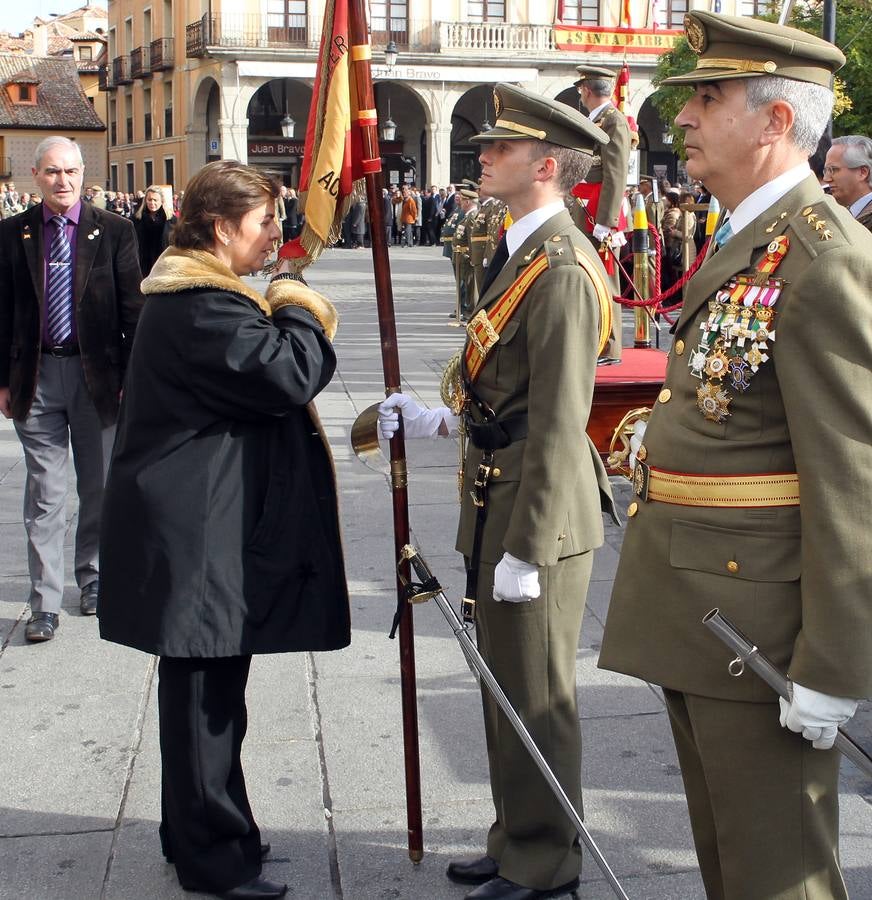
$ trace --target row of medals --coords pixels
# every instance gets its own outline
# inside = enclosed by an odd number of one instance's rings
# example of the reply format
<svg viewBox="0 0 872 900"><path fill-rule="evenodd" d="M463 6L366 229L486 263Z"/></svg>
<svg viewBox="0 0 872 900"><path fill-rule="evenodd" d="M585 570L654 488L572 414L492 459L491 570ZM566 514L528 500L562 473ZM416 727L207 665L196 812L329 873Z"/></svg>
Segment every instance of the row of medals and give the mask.
<svg viewBox="0 0 872 900"><path fill-rule="evenodd" d="M697 389L697 407L707 420L720 424L730 416L729 408L732 398L728 386L741 394L750 387L752 377L769 358L770 343L775 339L774 321L776 304L785 280L778 278L768 278L761 285L758 275L740 274L731 279L709 302L709 316L700 324L701 338L697 349L690 354L688 364L692 375L703 382Z"/></svg>

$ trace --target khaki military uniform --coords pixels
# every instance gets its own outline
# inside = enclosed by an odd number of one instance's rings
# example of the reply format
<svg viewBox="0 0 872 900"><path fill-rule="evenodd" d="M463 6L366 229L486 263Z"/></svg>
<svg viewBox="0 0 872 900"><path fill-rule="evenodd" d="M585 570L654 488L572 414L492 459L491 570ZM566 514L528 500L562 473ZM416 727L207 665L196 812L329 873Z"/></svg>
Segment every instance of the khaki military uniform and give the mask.
<svg viewBox="0 0 872 900"><path fill-rule="evenodd" d="M445 221L440 233L440 242L442 246L442 255L450 260L453 268L454 264L454 259L453 244L457 225L463 215L458 205Z"/></svg>
<svg viewBox="0 0 872 900"><path fill-rule="evenodd" d="M631 135L626 116L609 103L592 121L609 136L611 142L599 148L599 156L594 156L594 163L586 178L587 183L602 183L598 204L595 224L599 224L612 228L617 228L627 180L631 147ZM614 301L612 312L612 334L603 355L613 359L620 359L622 354L622 306ZM616 264L609 280L615 297L620 294L619 271ZM598 250L599 244L592 236L590 226L584 229Z"/></svg>
<svg viewBox="0 0 872 900"><path fill-rule="evenodd" d="M600 263L565 211L544 222L516 251L481 297L476 312L489 309L541 251L548 254L549 268L539 276L501 333L474 386L475 396L491 406L497 419L526 415L528 435L495 452L480 554L476 615L477 634L480 650L572 801L581 810L579 722L576 693L575 660L593 549L603 544L602 508L611 508L610 488L599 455L584 432L593 395L599 327L599 308L592 282L575 260L575 246ZM575 830L510 725L484 689L485 725L496 819L489 833L487 853L499 862L499 875L519 884L544 890L567 883L581 871L581 854ZM492 595L494 568L505 552L539 566L541 597L527 603L496 602ZM470 444L466 459L457 549L469 559L472 554L477 510L469 494L483 453Z"/></svg>
<svg viewBox="0 0 872 900"><path fill-rule="evenodd" d="M715 475L798 473L799 505L728 507L709 500L694 506L638 498L632 506L610 605L599 665L664 686L686 787L701 868L709 897L748 900L846 897L832 835L838 835L838 753L816 750L804 738L779 727L775 695L753 674L729 677L730 653L700 622L716 606L755 642L775 664L801 685L835 696L860 698L872 695L872 559L868 546L872 520L868 499L872 490L872 327L868 313L868 289L872 281L872 238L809 177L708 258L689 282L661 394L644 435L643 465L670 472ZM775 338L763 343L758 371L738 371L738 389L707 349L703 370L696 355L714 296L738 273L751 272L779 235L789 238L789 250L774 275L783 281L769 327ZM703 405L717 421L704 417Z"/></svg>
<svg viewBox="0 0 872 900"><path fill-rule="evenodd" d="M470 257L471 251L471 237L478 211L478 207L473 207L463 217L458 224L455 233L453 245L455 274L461 302L461 307L465 312L470 310L475 306L477 295L473 268Z"/></svg>

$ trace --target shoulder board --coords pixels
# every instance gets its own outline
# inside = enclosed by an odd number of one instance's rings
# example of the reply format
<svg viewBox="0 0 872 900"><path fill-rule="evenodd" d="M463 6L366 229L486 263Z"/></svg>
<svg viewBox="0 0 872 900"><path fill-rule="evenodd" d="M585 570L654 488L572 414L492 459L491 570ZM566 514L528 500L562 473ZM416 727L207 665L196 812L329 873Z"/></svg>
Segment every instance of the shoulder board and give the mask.
<svg viewBox="0 0 872 900"><path fill-rule="evenodd" d="M801 207L789 220L788 226L812 258L837 247L841 247L851 243L840 222L838 217L825 201Z"/></svg>
<svg viewBox="0 0 872 900"><path fill-rule="evenodd" d="M564 265L577 265L576 261L574 247L568 234L556 234L546 240L543 248L547 259L549 268L553 268Z"/></svg>

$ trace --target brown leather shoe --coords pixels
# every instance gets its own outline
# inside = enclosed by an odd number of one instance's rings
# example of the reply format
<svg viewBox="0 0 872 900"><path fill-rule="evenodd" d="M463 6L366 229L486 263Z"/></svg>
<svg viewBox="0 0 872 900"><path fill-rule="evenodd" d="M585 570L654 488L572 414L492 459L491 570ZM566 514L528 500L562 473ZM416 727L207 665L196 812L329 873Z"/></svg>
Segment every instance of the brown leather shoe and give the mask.
<svg viewBox="0 0 872 900"><path fill-rule="evenodd" d="M457 883L468 884L482 884L496 877L498 873L499 863L487 855L470 860L453 861L447 866L446 874L449 879Z"/></svg>
<svg viewBox="0 0 872 900"><path fill-rule="evenodd" d="M55 631L59 626L59 617L57 613L41 612L34 612L26 625L25 634L26 640L30 642L44 642L53 639Z"/></svg>
<svg viewBox="0 0 872 900"><path fill-rule="evenodd" d="M80 611L83 616L89 616L97 614L99 586L99 581L94 581L82 588L80 598Z"/></svg>

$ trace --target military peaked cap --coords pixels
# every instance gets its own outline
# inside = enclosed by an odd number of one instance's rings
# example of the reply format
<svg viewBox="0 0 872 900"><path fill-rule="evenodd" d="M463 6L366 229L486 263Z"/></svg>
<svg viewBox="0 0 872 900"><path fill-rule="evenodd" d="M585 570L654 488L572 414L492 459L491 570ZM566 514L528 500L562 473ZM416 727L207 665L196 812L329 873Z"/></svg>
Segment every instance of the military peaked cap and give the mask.
<svg viewBox="0 0 872 900"><path fill-rule="evenodd" d="M605 67L589 65L582 65L575 67L579 77L573 84L577 87L581 86L585 81L592 80L603 80L614 79L617 74L615 71Z"/></svg>
<svg viewBox="0 0 872 900"><path fill-rule="evenodd" d="M608 135L581 113L564 103L546 98L525 89L510 84L500 83L494 88L494 101L496 113L496 123L491 130L474 136L470 139L472 143L484 143L505 140L541 140L592 155L596 152L598 145L610 143Z"/></svg>
<svg viewBox="0 0 872 900"><path fill-rule="evenodd" d="M663 84L676 85L773 75L830 87L833 73L844 65L845 57L839 49L827 41L797 29L753 18L724 15L703 11L693 11L684 16L684 26L689 46L699 56L694 71L664 79Z"/></svg>

